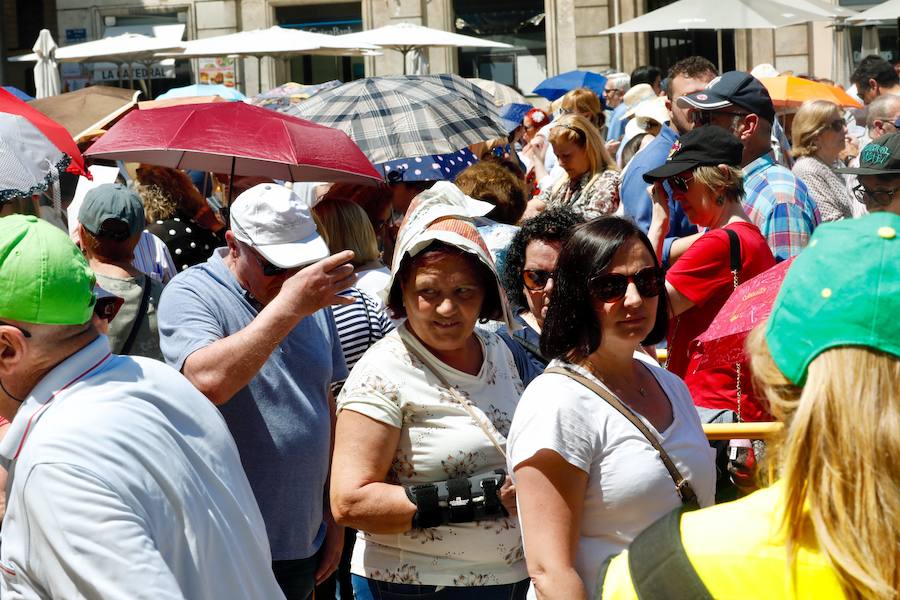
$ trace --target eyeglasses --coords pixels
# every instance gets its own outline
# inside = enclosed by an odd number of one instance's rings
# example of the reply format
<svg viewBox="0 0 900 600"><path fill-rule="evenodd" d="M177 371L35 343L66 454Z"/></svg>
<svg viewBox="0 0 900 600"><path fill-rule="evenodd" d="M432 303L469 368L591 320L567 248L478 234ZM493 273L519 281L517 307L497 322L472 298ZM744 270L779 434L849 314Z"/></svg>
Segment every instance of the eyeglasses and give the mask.
<svg viewBox="0 0 900 600"><path fill-rule="evenodd" d="M842 132L844 128L845 124L843 120L839 118L832 121L828 124L828 128L836 132Z"/></svg>
<svg viewBox="0 0 900 600"><path fill-rule="evenodd" d="M555 271L550 271L535 269L525 269L522 276L524 286L531 291L540 291L544 289L549 279L555 278Z"/></svg>
<svg viewBox="0 0 900 600"><path fill-rule="evenodd" d="M634 283L639 294L646 298L658 296L664 288L664 271L657 267L649 267L630 275L611 273L597 275L589 280L593 295L602 302L614 302L622 299L626 294L629 283Z"/></svg>
<svg viewBox="0 0 900 600"><path fill-rule="evenodd" d="M885 206L891 203L896 193L900 191L900 187L889 190L869 190L860 184L853 188L856 199L867 205L871 204L875 206Z"/></svg>
<svg viewBox="0 0 900 600"><path fill-rule="evenodd" d="M694 125L698 126L709 125L712 121L713 115L729 115L733 118L733 122L736 122L740 118L747 116L750 113L742 112L737 112L720 110L712 111L695 110L691 112L691 119Z"/></svg>
<svg viewBox="0 0 900 600"><path fill-rule="evenodd" d="M670 186L673 190L677 190L686 193L690 184L694 180L693 174L686 177L674 176L667 178Z"/></svg>
<svg viewBox="0 0 900 600"><path fill-rule="evenodd" d="M28 331L16 325L11 324L6 322L0 322L0 325L3 325L12 327L21 331L26 338L31 338L32 334Z"/></svg>

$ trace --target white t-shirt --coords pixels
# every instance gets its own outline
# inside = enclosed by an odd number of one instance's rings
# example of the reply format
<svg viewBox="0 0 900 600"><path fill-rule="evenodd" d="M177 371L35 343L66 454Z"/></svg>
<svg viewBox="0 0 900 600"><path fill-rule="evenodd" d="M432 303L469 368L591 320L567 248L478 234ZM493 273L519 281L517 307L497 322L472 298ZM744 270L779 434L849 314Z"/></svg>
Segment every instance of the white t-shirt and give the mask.
<svg viewBox="0 0 900 600"><path fill-rule="evenodd" d="M476 330L485 358L480 373L474 376L448 367L434 356L411 335L407 337L427 361L430 370L408 352L396 329L370 348L353 369L338 398L338 411L351 410L402 430L388 479L390 483L408 484L444 481L454 477L467 477L505 468L505 460L467 411L445 389L430 369L437 371L470 402L470 406L500 444L504 445L516 404L524 388L508 346L494 333ZM401 534L371 534L360 531L352 555L351 573L387 582L447 586L476 586L510 584L527 578L517 520L512 517L424 529L414 529Z"/></svg>
<svg viewBox="0 0 900 600"><path fill-rule="evenodd" d="M574 466L589 474L585 498L575 567L584 582L589 599L594 597L599 569L606 558L625 549L639 532L681 504L672 479L656 451L636 427L608 403L579 383L561 374L547 373L538 377L529 385L521 399L508 437L509 471L544 448L553 450ZM691 483L702 506L713 505L716 477L713 451L709 446L687 388L681 379L665 370L642 362L654 376L672 404L673 423L661 435L643 416L637 415L659 439L679 470ZM548 366L568 366L605 388L602 382L580 367L554 360Z"/></svg>

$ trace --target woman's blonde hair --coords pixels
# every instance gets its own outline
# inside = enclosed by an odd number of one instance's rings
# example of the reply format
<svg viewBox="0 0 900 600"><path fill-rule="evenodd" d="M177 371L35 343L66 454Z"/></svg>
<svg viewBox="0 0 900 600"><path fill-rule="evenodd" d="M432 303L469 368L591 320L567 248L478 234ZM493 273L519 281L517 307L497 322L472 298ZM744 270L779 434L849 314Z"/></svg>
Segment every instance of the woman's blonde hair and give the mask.
<svg viewBox="0 0 900 600"><path fill-rule="evenodd" d="M335 198L319 202L313 209L317 224L320 228L319 233L323 236L332 254L346 250L352 250L355 256L351 263L355 266L361 266L379 259L380 255L374 229L365 211L357 204L348 200Z"/></svg>
<svg viewBox="0 0 900 600"><path fill-rule="evenodd" d="M698 182L704 185L711 190L722 194L724 198L735 202L739 202L744 198L743 174L741 169L726 165L725 169L721 169L717 166L708 166L704 165L694 169L693 176ZM724 200L720 203L724 204Z"/></svg>
<svg viewBox="0 0 900 600"><path fill-rule="evenodd" d="M148 223L170 219L177 215L179 207L177 201L167 194L157 185L144 185L138 184L136 188L144 208L145 217Z"/></svg>
<svg viewBox="0 0 900 600"><path fill-rule="evenodd" d="M559 118L551 129L548 141L552 144L563 142L573 143L586 150L592 174L601 173L609 169L617 170L617 165L607 150L598 130L590 121L579 115L570 114Z"/></svg>
<svg viewBox="0 0 900 600"><path fill-rule="evenodd" d="M577 88L566 93L560 100L560 107L563 111L582 113L587 112L595 116L590 121L598 128L602 127L603 123L600 118L605 119L601 102L597 94L593 91L587 88Z"/></svg>
<svg viewBox="0 0 900 600"><path fill-rule="evenodd" d="M815 142L819 134L828 129L832 121L841 118L839 108L835 103L824 100L811 100L803 103L794 117L792 124L792 153L795 158L815 155L818 149Z"/></svg>
<svg viewBox="0 0 900 600"><path fill-rule="evenodd" d="M790 383L777 367L768 350L762 325L751 333L747 345L756 384L768 400L771 413L786 424L780 450L781 477L785 495L782 524L786 533L789 563L793 569L801 545L818 547L836 572L847 598L897 599L900 588L900 404L900 358L865 347L839 347L823 352L810 363L805 385L801 388Z"/></svg>

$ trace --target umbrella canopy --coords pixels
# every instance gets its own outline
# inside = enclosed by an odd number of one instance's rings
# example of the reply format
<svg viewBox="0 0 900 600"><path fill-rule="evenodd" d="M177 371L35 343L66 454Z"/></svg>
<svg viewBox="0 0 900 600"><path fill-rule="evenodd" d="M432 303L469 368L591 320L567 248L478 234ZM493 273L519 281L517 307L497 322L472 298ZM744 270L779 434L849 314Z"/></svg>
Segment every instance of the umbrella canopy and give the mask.
<svg viewBox="0 0 900 600"><path fill-rule="evenodd" d="M33 100L34 98L22 90L14 86L2 86L2 88L17 98L26 102Z"/></svg>
<svg viewBox="0 0 900 600"><path fill-rule="evenodd" d="M69 157L53 144L36 126L23 116L0 112L0 204L14 197L28 197L46 190L50 182L57 178L59 172L69 164Z"/></svg>
<svg viewBox="0 0 900 600"><path fill-rule="evenodd" d="M887 0L865 11L861 12L847 20L854 22L872 20L895 20L900 18L900 0Z"/></svg>
<svg viewBox="0 0 900 600"><path fill-rule="evenodd" d="M493 96L495 104L499 107L508 104L524 104L528 102L523 95L514 89L506 85L494 81L477 78L467 78L467 80L476 85Z"/></svg>
<svg viewBox="0 0 900 600"><path fill-rule="evenodd" d="M357 80L318 94L305 102L290 108L289 113L346 132L374 163L382 163L405 157L419 157L454 152L473 143L506 136L505 126L492 99L480 88L455 75L442 75L379 77Z"/></svg>
<svg viewBox="0 0 900 600"><path fill-rule="evenodd" d="M611 28L602 31L601 34L631 33L678 30L703 29L741 29L774 28L824 19L826 15L796 8L794 2L782 4L767 0L718 0L711 2L704 0L680 0Z"/></svg>
<svg viewBox="0 0 900 600"><path fill-rule="evenodd" d="M456 152L445 154L420 157L405 157L377 165L378 169L384 174L384 180L389 183L394 183L416 181L454 181L457 175L468 167L478 162L478 158L466 147Z"/></svg>
<svg viewBox="0 0 900 600"><path fill-rule="evenodd" d="M59 94L61 90L61 85L58 67L55 57L57 46L48 29L42 29L32 51L37 55L38 59L34 67L35 88L37 98L44 98Z"/></svg>
<svg viewBox="0 0 900 600"><path fill-rule="evenodd" d="M183 44L140 34L127 33L91 41L62 47L57 49L55 55L57 62L87 62L103 60L109 62L121 63L142 62L153 60L157 53L166 50L180 49ZM10 58L11 62L27 62L39 60L36 53Z"/></svg>
<svg viewBox="0 0 900 600"><path fill-rule="evenodd" d="M236 33L185 42L183 50L160 53L160 56L167 56L187 58L191 57L240 56L259 56L286 57L303 54L322 55L370 55L378 48L370 44L343 42L342 37L274 26L269 28L244 31Z"/></svg>
<svg viewBox="0 0 900 600"><path fill-rule="evenodd" d="M335 37L347 43L362 44L373 44L379 47L396 50L404 54L404 71L406 68L406 54L416 49L432 47L477 47L500 48L514 48L511 45L426 27L410 23L399 23L378 28Z"/></svg>
<svg viewBox="0 0 900 600"><path fill-rule="evenodd" d="M157 99L164 99L190 97L218 96L228 100L240 101L247 97L238 90L224 85L215 84L194 84L188 86L173 88L164 93L157 96Z"/></svg>
<svg viewBox="0 0 900 600"><path fill-rule="evenodd" d="M4 90L0 90L0 113L21 117L37 129L63 154L67 156L66 165L66 171L78 175L83 175L90 178L89 173L85 170L84 160L74 140L66 129L33 107L10 94ZM55 167L59 161L53 163Z"/></svg>
<svg viewBox="0 0 900 600"><path fill-rule="evenodd" d="M92 157L145 163L181 169L190 169L237 175L260 175L288 181L336 181L362 183L382 180L380 175L355 144L344 133L286 115L240 102L218 102L133 111L115 125L91 147L87 154Z"/></svg>
<svg viewBox="0 0 900 600"><path fill-rule="evenodd" d="M340 86L342 82L337 79L320 84L312 85L306 85L290 82L259 94L250 100L251 104L282 112L290 106L308 99L317 93Z"/></svg>
<svg viewBox="0 0 900 600"><path fill-rule="evenodd" d="M544 80L532 91L552 101L561 97L571 90L584 87L593 90L600 98L604 98L606 77L589 71L572 70Z"/></svg>
<svg viewBox="0 0 900 600"><path fill-rule="evenodd" d="M507 132L512 132L523 123L524 118L527 113L534 108L531 104L525 103L512 103L504 105L500 109L500 114L506 126Z"/></svg>
<svg viewBox="0 0 900 600"><path fill-rule="evenodd" d="M793 259L789 259L780 263L751 279L741 284L736 288L705 332L697 338L698 346L696 350L702 354L697 368L708 368L732 364L745 359L745 340L750 331L769 317L775 299Z"/></svg>
<svg viewBox="0 0 900 600"><path fill-rule="evenodd" d="M140 91L136 91L107 86L92 86L83 89L33 101L30 105L66 128L70 135L77 140L88 133L104 128L136 105Z"/></svg>
<svg viewBox="0 0 900 600"><path fill-rule="evenodd" d="M793 76L780 76L771 78L761 78L760 80L769 92L776 110L782 108L798 107L808 100L826 100L847 108L860 108L864 106L841 89L833 86Z"/></svg>

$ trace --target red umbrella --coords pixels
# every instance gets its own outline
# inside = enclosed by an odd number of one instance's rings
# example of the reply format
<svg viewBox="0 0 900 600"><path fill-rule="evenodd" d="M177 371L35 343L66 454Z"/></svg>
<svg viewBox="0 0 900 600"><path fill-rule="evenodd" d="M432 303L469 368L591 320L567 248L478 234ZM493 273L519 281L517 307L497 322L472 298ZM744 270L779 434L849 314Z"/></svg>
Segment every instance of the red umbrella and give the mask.
<svg viewBox="0 0 900 600"><path fill-rule="evenodd" d="M744 345L747 336L752 329L766 320L771 312L773 304L793 258L782 262L738 286L723 306L706 331L697 338L698 344L696 350L701 356L697 368L707 368L736 363L745 359Z"/></svg>
<svg viewBox="0 0 900 600"><path fill-rule="evenodd" d="M294 117L243 103L237 102L181 105L147 110L132 111L111 128L86 153L89 157L139 162L181 169L191 169L236 175L254 175L289 181L334 181L363 183L381 181L381 176L354 142L343 132Z"/></svg>
<svg viewBox="0 0 900 600"><path fill-rule="evenodd" d="M5 90L0 88L0 113L6 113L19 116L27 120L36 128L57 148L69 157L70 163L66 170L71 173L78 175L83 175L90 178L90 174L86 170L83 157L71 135L64 127Z"/></svg>

